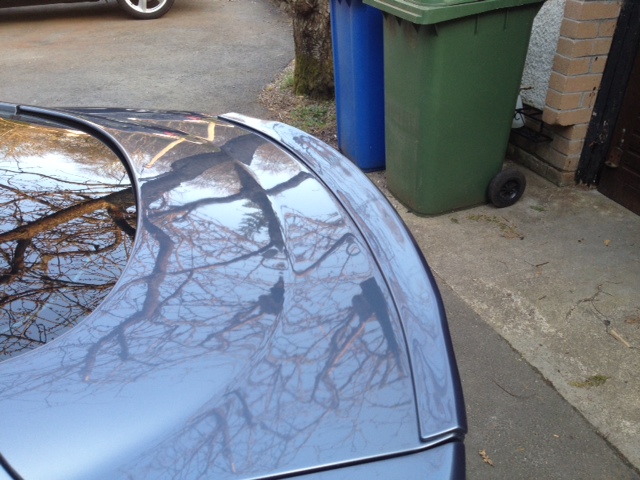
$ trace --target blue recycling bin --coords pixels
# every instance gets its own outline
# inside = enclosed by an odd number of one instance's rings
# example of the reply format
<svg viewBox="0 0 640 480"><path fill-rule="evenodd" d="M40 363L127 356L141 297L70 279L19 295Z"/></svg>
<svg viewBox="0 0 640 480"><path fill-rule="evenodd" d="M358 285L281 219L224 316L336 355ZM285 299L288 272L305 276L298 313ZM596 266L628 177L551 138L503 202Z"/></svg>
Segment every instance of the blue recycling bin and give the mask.
<svg viewBox="0 0 640 480"><path fill-rule="evenodd" d="M333 47L338 146L342 153L364 171L380 170L385 168L384 74L383 57L383 16L381 11L365 4L360 0L331 0L331 23Z"/></svg>

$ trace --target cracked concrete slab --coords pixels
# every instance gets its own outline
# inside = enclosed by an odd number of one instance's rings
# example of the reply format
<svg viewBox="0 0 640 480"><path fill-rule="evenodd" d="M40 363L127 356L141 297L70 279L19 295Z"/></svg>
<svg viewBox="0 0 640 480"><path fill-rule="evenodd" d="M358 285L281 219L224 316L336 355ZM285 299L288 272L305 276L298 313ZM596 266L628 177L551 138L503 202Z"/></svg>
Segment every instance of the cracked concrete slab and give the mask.
<svg viewBox="0 0 640 480"><path fill-rule="evenodd" d="M640 467L640 300L640 218L594 190L580 187L558 188L524 168L528 184L524 197L514 206L504 209L486 205L429 218L415 215L393 197L389 197L415 236L435 274L470 306L537 369L565 399L581 412L599 432L635 466ZM370 174L375 183L385 191L384 173Z"/></svg>
<svg viewBox="0 0 640 480"><path fill-rule="evenodd" d="M470 432L465 439L467 472L468 478L477 480L552 479L568 479L639 480L640 475L619 459L617 454L596 432L586 419L567 402L489 325L464 301L436 277L441 291L448 318L464 391ZM485 458L489 458L492 464L487 464Z"/></svg>

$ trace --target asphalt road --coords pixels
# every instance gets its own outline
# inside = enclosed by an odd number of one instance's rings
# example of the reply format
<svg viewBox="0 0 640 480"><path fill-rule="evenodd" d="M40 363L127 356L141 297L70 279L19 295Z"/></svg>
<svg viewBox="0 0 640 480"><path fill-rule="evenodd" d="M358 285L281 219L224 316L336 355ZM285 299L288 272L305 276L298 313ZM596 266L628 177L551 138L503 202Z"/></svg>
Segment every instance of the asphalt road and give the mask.
<svg viewBox="0 0 640 480"><path fill-rule="evenodd" d="M266 113L256 102L257 94L294 58L290 21L267 0L177 0L169 13L158 20L138 21L130 19L113 0L108 2L0 9L0 101L46 106L107 106L185 110L216 114L232 111L261 117Z"/></svg>
<svg viewBox="0 0 640 480"><path fill-rule="evenodd" d="M293 57L293 42L288 19L267 0L178 0L170 14L156 21L131 21L112 0L108 3L53 6L0 10L0 101L48 106L108 106L201 111L214 114L232 111L255 116L266 116L267 112L256 102L259 92ZM442 291L449 318L465 392L470 430L466 444L469 479L636 479L640 478L571 406L490 327L444 283Z"/></svg>

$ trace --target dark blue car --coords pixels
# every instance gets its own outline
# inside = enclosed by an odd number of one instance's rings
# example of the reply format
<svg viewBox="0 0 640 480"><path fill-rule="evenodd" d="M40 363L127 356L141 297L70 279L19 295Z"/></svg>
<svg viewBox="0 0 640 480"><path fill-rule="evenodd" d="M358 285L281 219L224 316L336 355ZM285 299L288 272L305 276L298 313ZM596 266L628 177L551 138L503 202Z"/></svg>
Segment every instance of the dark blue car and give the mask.
<svg viewBox="0 0 640 480"><path fill-rule="evenodd" d="M52 109L0 104L0 410L0 478L36 480L201 479L273 479L277 478L352 479L464 478L464 438L466 426L462 393L441 299L420 251L391 205L356 167L329 146L290 126L229 114L218 117L189 113L102 109Z"/></svg>

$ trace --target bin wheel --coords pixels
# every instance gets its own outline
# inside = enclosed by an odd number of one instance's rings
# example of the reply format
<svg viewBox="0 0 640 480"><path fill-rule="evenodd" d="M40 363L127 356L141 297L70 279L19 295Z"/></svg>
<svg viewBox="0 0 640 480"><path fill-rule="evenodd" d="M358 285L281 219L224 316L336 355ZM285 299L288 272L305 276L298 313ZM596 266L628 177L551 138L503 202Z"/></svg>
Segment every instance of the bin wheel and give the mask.
<svg viewBox="0 0 640 480"><path fill-rule="evenodd" d="M498 208L502 208L510 206L514 204L520 199L524 192L526 185L526 178L522 172L514 169L508 169L500 172L491 180L488 191L489 197L492 204Z"/></svg>

